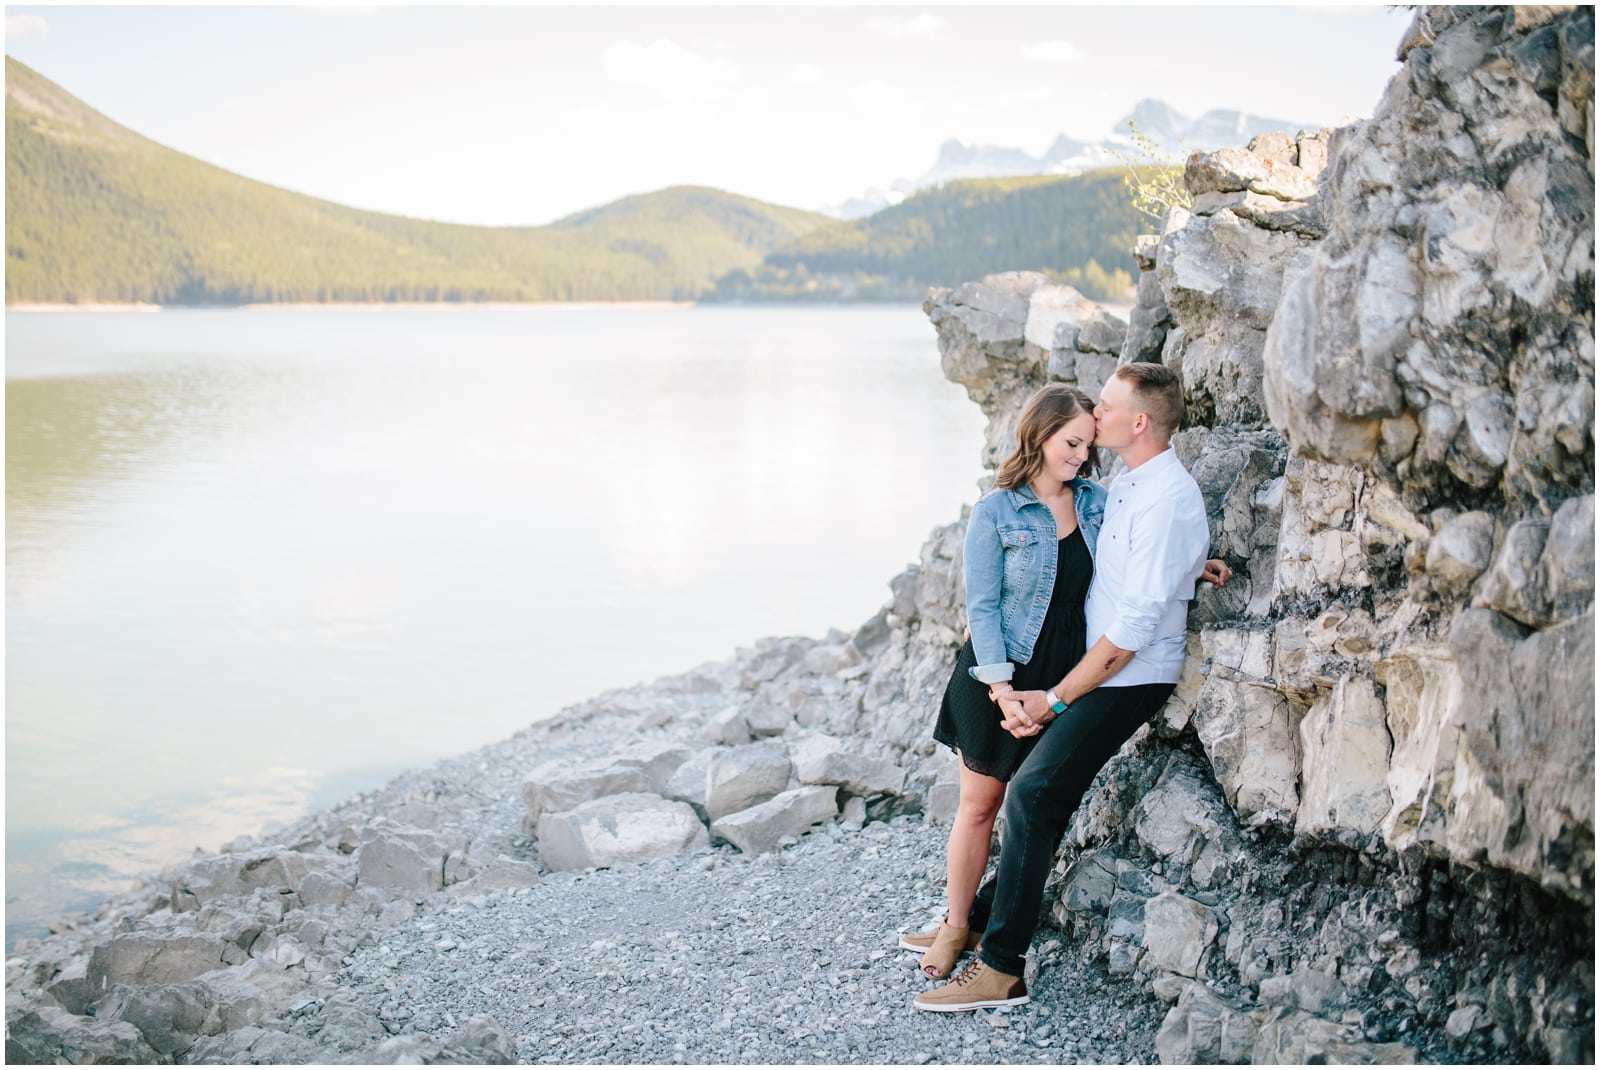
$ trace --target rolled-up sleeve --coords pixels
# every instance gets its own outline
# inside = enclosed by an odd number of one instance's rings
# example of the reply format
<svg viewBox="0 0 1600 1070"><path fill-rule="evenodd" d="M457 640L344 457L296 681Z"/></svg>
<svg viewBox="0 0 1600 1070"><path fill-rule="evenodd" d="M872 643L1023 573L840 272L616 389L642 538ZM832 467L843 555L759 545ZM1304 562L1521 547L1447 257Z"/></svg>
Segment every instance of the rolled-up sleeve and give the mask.
<svg viewBox="0 0 1600 1070"><path fill-rule="evenodd" d="M1127 563L1113 617L1109 622L1104 637L1120 649L1138 651L1160 636L1162 620L1175 599L1187 586L1191 591L1203 562L1205 545L1196 546L1178 520L1182 508L1173 497L1155 499L1141 510L1131 525Z"/></svg>
<svg viewBox="0 0 1600 1070"><path fill-rule="evenodd" d="M1009 681L1015 668L1007 659L1002 628L1001 604L1004 572L1003 549L993 517L980 501L970 516L964 546L963 572L966 591L967 616L977 665L969 671L974 678L985 683Z"/></svg>

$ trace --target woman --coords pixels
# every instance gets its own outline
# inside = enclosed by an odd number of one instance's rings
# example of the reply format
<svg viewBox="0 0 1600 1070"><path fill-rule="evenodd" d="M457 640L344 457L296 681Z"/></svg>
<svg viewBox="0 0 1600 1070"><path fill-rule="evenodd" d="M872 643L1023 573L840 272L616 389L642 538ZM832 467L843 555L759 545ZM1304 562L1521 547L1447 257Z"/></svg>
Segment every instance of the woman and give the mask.
<svg viewBox="0 0 1600 1070"><path fill-rule="evenodd" d="M1090 583L1095 548L1107 492L1087 477L1098 469L1092 399L1072 386L1051 383L1029 397L1019 421L1016 447L1000 467L993 487L973 508L966 536L964 568L969 631L943 698L933 738L955 750L961 759L958 807L947 846L947 915L936 931L902 936L899 947L922 953L921 970L930 979L944 979L963 953L974 950L986 919L972 917L977 891L988 861L994 824L1009 781L1040 737L1010 734L1021 707L1004 697L1011 692L1051 688L1083 655L1085 646L1084 602ZM1226 566L1209 561L1205 577L1216 583Z"/></svg>

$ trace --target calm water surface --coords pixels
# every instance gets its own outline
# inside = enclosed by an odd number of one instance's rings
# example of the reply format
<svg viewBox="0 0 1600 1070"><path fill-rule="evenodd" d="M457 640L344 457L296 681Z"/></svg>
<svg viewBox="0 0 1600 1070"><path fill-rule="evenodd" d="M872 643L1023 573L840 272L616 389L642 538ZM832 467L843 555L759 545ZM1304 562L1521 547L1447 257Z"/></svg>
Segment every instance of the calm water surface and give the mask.
<svg viewBox="0 0 1600 1070"><path fill-rule="evenodd" d="M915 559L924 536L974 498L983 419L961 390L942 379L932 327L913 306L817 308L549 308L9 313L6 318L6 916L8 945L62 911L82 909L141 874L376 785L395 772L496 740L597 691L687 669L761 636L855 628L886 600L885 581Z"/></svg>

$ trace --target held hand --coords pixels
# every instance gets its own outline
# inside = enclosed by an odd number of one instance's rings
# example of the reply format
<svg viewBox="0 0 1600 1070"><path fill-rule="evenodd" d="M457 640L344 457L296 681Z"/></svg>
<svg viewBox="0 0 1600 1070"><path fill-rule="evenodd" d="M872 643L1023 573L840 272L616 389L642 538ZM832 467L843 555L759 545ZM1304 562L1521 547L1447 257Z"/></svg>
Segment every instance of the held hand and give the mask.
<svg viewBox="0 0 1600 1070"><path fill-rule="evenodd" d="M1015 725L1031 723L1017 699L1019 693L1012 690L1009 682L1001 682L991 686L989 696L1001 709L1002 715L1001 726L1011 732Z"/></svg>
<svg viewBox="0 0 1600 1070"><path fill-rule="evenodd" d="M1002 726L1019 739L1038 734L1054 717L1044 699L1044 691L1013 691L1007 697L1003 708L1009 707L1015 711L1002 722Z"/></svg>
<svg viewBox="0 0 1600 1070"><path fill-rule="evenodd" d="M1009 695L998 700L1003 716L1000 726L1017 738L1024 738L1037 734L1043 728L1026 714L1021 705Z"/></svg>
<svg viewBox="0 0 1600 1070"><path fill-rule="evenodd" d="M1031 720L1042 728L1053 720L1056 715L1050 708L1045 691L1015 692L1025 711Z"/></svg>
<svg viewBox="0 0 1600 1070"><path fill-rule="evenodd" d="M1015 736L1019 733L1019 729L1037 728L1022 710L1022 705L1015 701L1009 694L1005 695L994 700L1000 709L1000 728L1004 729Z"/></svg>
<svg viewBox="0 0 1600 1070"><path fill-rule="evenodd" d="M1201 575L1201 581L1210 583L1214 588L1220 588L1232 577L1232 570L1223 560L1214 558L1206 562Z"/></svg>

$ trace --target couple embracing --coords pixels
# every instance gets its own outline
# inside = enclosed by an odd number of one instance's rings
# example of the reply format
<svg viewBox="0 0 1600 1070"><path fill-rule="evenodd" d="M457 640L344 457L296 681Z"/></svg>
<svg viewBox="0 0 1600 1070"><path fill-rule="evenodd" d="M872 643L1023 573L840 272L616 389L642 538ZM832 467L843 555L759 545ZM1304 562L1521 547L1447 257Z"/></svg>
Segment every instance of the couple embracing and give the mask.
<svg viewBox="0 0 1600 1070"><path fill-rule="evenodd" d="M963 953L976 951L976 959L949 983L916 996L917 1009L952 1012L1027 1003L1023 964L1042 906L1044 887L1069 820L1099 769L1165 702L1179 678L1185 651L1187 608L1202 577L1219 587L1231 574L1224 562L1207 559L1210 536L1202 495L1169 444L1182 419L1182 393L1174 372L1160 364L1124 364L1104 386L1098 406L1077 388L1055 383L1034 393L1021 415L1015 448L970 516L964 566L970 640L963 646L943 700L934 736L960 756L960 799L947 850L947 915L936 931L901 937L901 947L922 953L922 970L931 979L945 979ZM1086 478L1097 469L1099 449L1114 451L1128 468L1105 489ZM1006 825L997 872L980 890L995 821L1003 805Z"/></svg>

